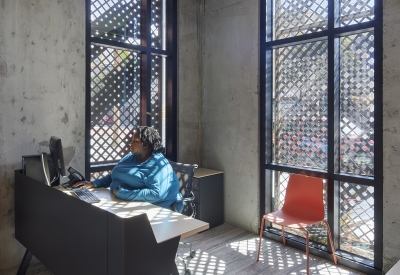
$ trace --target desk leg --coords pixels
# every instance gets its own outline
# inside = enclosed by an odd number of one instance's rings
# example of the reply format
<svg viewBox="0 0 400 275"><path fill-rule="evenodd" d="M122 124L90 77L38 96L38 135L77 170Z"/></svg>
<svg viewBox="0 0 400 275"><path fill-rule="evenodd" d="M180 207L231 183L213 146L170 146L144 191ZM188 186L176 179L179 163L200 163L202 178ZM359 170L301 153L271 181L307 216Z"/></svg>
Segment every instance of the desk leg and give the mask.
<svg viewBox="0 0 400 275"><path fill-rule="evenodd" d="M23 258L17 273L17 275L25 275L31 261L33 255L32 254L27 248Z"/></svg>
<svg viewBox="0 0 400 275"><path fill-rule="evenodd" d="M179 275L178 269L176 263L174 263L174 267L172 269L172 275Z"/></svg>

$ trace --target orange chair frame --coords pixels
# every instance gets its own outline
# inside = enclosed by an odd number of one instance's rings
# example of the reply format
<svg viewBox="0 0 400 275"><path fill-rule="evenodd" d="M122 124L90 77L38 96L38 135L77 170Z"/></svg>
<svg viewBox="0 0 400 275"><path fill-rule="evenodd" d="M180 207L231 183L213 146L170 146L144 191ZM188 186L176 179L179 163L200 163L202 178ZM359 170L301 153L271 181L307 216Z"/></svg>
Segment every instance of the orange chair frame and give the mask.
<svg viewBox="0 0 400 275"><path fill-rule="evenodd" d="M300 229L306 232L306 263L307 275L309 274L309 232L306 227L317 223L322 222L326 225L334 262L337 265L337 258L335 252L329 225L324 219L323 190L323 179L296 174L292 174L289 179L288 185L286 191L285 200L282 209L271 213L265 214L262 219L260 230L260 237L258 251L257 261L259 261L260 252L261 248L262 236L265 220L282 226L282 234L283 244L286 245L286 241L284 231L284 227Z"/></svg>

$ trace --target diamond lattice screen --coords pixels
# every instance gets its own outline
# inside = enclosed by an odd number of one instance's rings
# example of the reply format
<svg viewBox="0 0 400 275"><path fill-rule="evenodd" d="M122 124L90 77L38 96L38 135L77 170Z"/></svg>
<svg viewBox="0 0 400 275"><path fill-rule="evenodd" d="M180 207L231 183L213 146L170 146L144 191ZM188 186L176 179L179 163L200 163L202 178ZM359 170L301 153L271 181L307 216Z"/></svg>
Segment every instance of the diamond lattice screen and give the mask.
<svg viewBox="0 0 400 275"><path fill-rule="evenodd" d="M109 170L105 171L92 173L90 175L90 181L94 181L93 180L101 178L111 173L112 171L113 170Z"/></svg>
<svg viewBox="0 0 400 275"><path fill-rule="evenodd" d="M340 7L341 12L340 17L341 15L340 22L341 26L344 26L356 24L370 21L374 19L374 0L341 0Z"/></svg>
<svg viewBox="0 0 400 275"><path fill-rule="evenodd" d="M275 163L292 165L296 166L326 169L327 165L327 45L326 41L315 42L286 47L275 50L275 81L273 105L273 120L274 125L273 142L273 160Z"/></svg>
<svg viewBox="0 0 400 275"><path fill-rule="evenodd" d="M91 0L91 36L135 45L140 45L141 42L140 37L140 12L141 0L127 0L123 1L117 0L110 0L106 1L102 0Z"/></svg>
<svg viewBox="0 0 400 275"><path fill-rule="evenodd" d="M313 1L303 0L277 0L275 3L275 39L280 39L297 36L309 33L318 32L327 28L328 2L327 0L317 0Z"/></svg>
<svg viewBox="0 0 400 275"><path fill-rule="evenodd" d="M140 64L139 55L130 51L92 45L91 54L91 138L90 143L91 147L90 158L91 163L115 161L120 159L129 152L128 147L130 140L130 135L133 128L139 126L140 112Z"/></svg>
<svg viewBox="0 0 400 275"><path fill-rule="evenodd" d="M276 211L282 208L284 203L286 193L286 189L288 184L289 178L291 174L285 172L273 171L273 200L272 211ZM327 244L327 233L325 224L319 223L306 228L310 233L310 240L325 244ZM323 195L322 193L325 209L325 221L327 218L327 208L326 204L327 200L327 185L326 180L323 180ZM286 227L284 231L302 237L306 237L304 231L290 228ZM280 230L281 230L281 226L274 224L271 226Z"/></svg>
<svg viewBox="0 0 400 275"><path fill-rule="evenodd" d="M340 151L340 166L341 172L370 176L374 175L374 37L372 32L369 32L345 37L341 38L340 63L340 86L341 90L340 119L341 138Z"/></svg>
<svg viewBox="0 0 400 275"><path fill-rule="evenodd" d="M165 22L164 18L163 13L165 6L164 0L152 0L151 3L151 42L152 48L165 50L165 45L162 44L165 40L164 36L165 34Z"/></svg>
<svg viewBox="0 0 400 275"><path fill-rule="evenodd" d="M369 259L374 260L374 187L347 183L341 183L340 188L340 249L356 254Z"/></svg>

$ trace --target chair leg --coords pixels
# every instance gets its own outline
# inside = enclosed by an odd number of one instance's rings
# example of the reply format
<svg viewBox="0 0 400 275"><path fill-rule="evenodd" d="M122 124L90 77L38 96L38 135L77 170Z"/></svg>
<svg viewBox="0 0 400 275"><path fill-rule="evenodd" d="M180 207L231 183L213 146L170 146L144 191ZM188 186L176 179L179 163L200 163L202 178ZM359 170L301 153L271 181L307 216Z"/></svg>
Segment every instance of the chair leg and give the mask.
<svg viewBox="0 0 400 275"><path fill-rule="evenodd" d="M286 242L284 230L284 226L282 226L282 233L283 245L286 246Z"/></svg>
<svg viewBox="0 0 400 275"><path fill-rule="evenodd" d="M264 225L265 219L263 216L260 228L260 234L259 245L258 250L257 261L259 261L260 252L262 240L262 236Z"/></svg>
<svg viewBox="0 0 400 275"><path fill-rule="evenodd" d="M306 265L307 275L309 275L309 233L307 229L305 227L304 229L306 232L306 259L307 257L306 261Z"/></svg>
<svg viewBox="0 0 400 275"><path fill-rule="evenodd" d="M329 225L324 219L323 221L325 224L327 228L328 235L331 247L334 263L337 264L337 256L336 256L333 242L330 229Z"/></svg>

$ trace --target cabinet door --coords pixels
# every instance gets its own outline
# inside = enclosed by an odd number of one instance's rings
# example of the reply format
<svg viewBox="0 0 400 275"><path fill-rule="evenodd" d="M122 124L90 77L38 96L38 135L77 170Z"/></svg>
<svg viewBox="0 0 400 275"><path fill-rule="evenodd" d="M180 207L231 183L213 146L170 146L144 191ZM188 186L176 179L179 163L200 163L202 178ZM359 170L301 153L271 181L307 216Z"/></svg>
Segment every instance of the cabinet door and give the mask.
<svg viewBox="0 0 400 275"><path fill-rule="evenodd" d="M199 219L206 222L210 224L210 228L220 225L224 222L224 213L223 190L223 173L199 178L199 206L200 211L199 215Z"/></svg>

